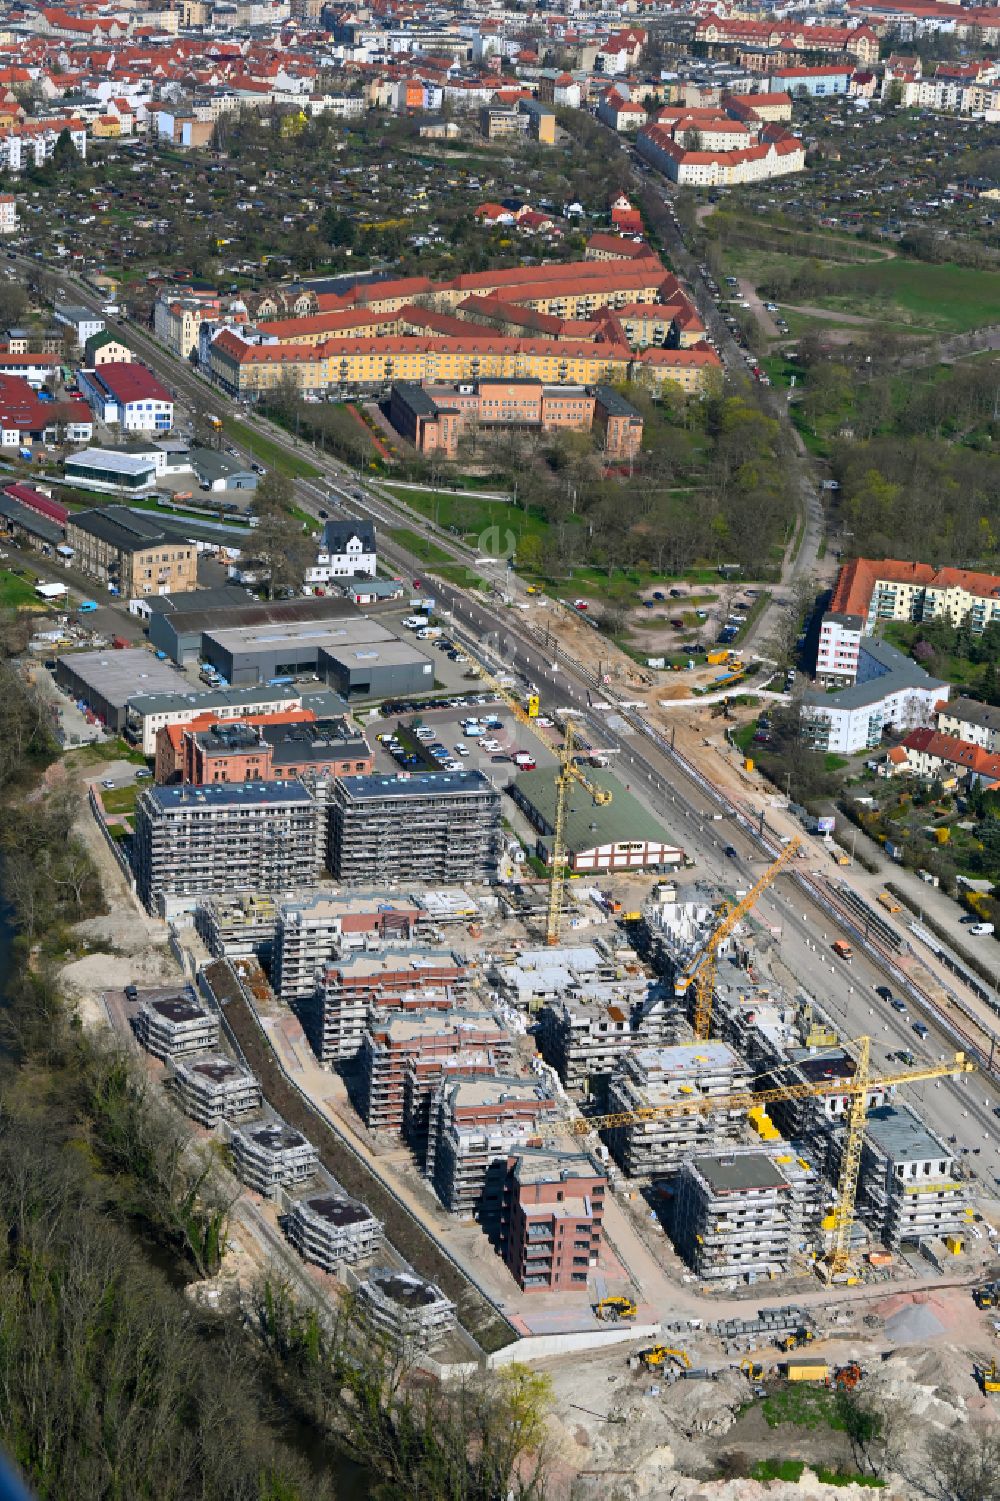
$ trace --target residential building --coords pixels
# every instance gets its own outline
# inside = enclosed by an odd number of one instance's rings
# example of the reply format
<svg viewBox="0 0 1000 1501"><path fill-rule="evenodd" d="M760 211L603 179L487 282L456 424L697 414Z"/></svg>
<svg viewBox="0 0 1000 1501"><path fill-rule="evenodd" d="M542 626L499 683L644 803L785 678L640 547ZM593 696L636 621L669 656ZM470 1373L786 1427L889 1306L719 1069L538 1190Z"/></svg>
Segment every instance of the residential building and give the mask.
<svg viewBox="0 0 1000 1501"><path fill-rule="evenodd" d="M467 771L342 777L333 786L330 813L330 868L336 880L393 885L412 882L419 884L463 884L487 879L495 864L500 828L500 799L488 778L481 771Z"/></svg>
<svg viewBox="0 0 1000 1501"><path fill-rule="evenodd" d="M358 1316L369 1323L379 1336L389 1340L403 1350L433 1350L448 1336L455 1324L455 1307L434 1283L427 1282L408 1271L380 1268L358 1285Z"/></svg>
<svg viewBox="0 0 1000 1501"><path fill-rule="evenodd" d="M457 1215L474 1218L493 1231L498 1228L509 1156L516 1146L539 1141L547 1125L562 1112L551 1090L538 1078L462 1073L450 1069L443 1073L430 1099L424 1172L445 1208Z"/></svg>
<svg viewBox="0 0 1000 1501"><path fill-rule="evenodd" d="M822 618L815 677L825 687L855 681L860 638L871 635L880 620L916 622L939 619L956 626L966 625L978 635L992 622L1000 622L1000 577L969 570L887 559L877 560L858 558L840 568L828 611Z"/></svg>
<svg viewBox="0 0 1000 1501"><path fill-rule="evenodd" d="M156 517L122 506L111 505L73 513L66 522L66 543L74 550L74 565L125 598L193 589L197 582L197 549L194 543L167 531Z"/></svg>
<svg viewBox="0 0 1000 1501"><path fill-rule="evenodd" d="M355 1265L376 1255L384 1245L384 1228L365 1205L338 1190L329 1190L293 1201L288 1211L284 1227L289 1240L303 1259L332 1274L342 1275L344 1266Z"/></svg>
<svg viewBox="0 0 1000 1501"><path fill-rule="evenodd" d="M131 350L114 334L105 328L99 333L89 336L84 347L83 360L85 368L95 369L106 364L122 364L131 363L133 358Z"/></svg>
<svg viewBox="0 0 1000 1501"><path fill-rule="evenodd" d="M173 995L142 1000L133 1020L135 1034L144 1048L158 1058L168 1060L187 1054L217 1049L219 1041L219 1018L207 1011L198 1003L190 989L186 988Z"/></svg>
<svg viewBox="0 0 1000 1501"><path fill-rule="evenodd" d="M334 714L345 706L324 686L277 684L258 685L250 688L216 687L193 692L189 682L172 668L164 668L172 687L149 688L143 683L129 697L124 725L128 736L149 757L157 755L159 730L175 725L203 727L202 721L255 720L263 716L300 713L313 719ZM152 645L159 646L153 635L157 615L152 615L150 632ZM163 777L166 781L180 768L175 758L170 774ZM143 605L163 602L159 597L139 601ZM159 668L165 666L158 658L153 658Z"/></svg>
<svg viewBox="0 0 1000 1501"><path fill-rule="evenodd" d="M510 1033L487 1012L451 1007L447 1010L375 1012L365 1030L361 1052L360 1109L368 1129L399 1134L404 1128L406 1065L414 1058L439 1061L478 1049L492 1055L492 1067L497 1071L510 1071L513 1043Z"/></svg>
<svg viewBox="0 0 1000 1501"><path fill-rule="evenodd" d="M311 1143L296 1130L278 1119L264 1123L240 1127L233 1130L229 1141L235 1175L251 1189L267 1198L275 1198L282 1189L289 1190L299 1187L315 1176L318 1166L318 1155Z"/></svg>
<svg viewBox="0 0 1000 1501"><path fill-rule="evenodd" d="M509 1157L500 1218L503 1259L523 1292L584 1291L599 1256L603 1235L603 1215L608 1178L595 1159L583 1151L524 1146L513 1151Z"/></svg>
<svg viewBox="0 0 1000 1501"><path fill-rule="evenodd" d="M660 1047L643 1046L624 1052L607 1088L609 1113L655 1111L697 1097L725 1096L751 1089L752 1076L749 1067L728 1043L714 1040ZM682 1161L700 1149L720 1150L724 1142L739 1140L746 1112L737 1110L727 1112L662 1114L639 1118L608 1133L608 1146L627 1177L651 1178L676 1174Z"/></svg>
<svg viewBox="0 0 1000 1501"><path fill-rule="evenodd" d="M796 1255L803 1254L817 1226L820 1209L817 1174L795 1153L783 1147L765 1151L750 1147L736 1147L722 1152L693 1154L680 1164L670 1201L670 1234L679 1253L700 1279L742 1278L751 1283L790 1272Z"/></svg>
<svg viewBox="0 0 1000 1501"><path fill-rule="evenodd" d="M82 350L88 339L103 331L106 326L104 318L81 306L65 305L56 304L53 314L56 323L65 328L71 329L78 345Z"/></svg>
<svg viewBox="0 0 1000 1501"><path fill-rule="evenodd" d="M942 734L952 736L973 744L991 754L1000 754L1000 707L985 704L964 696L960 696L952 701L938 705L937 728Z"/></svg>
<svg viewBox="0 0 1000 1501"><path fill-rule="evenodd" d="M274 944L278 921L278 906L270 895L250 892L209 896L200 900L195 910L195 928L214 958L245 959L253 958L268 971L273 961Z"/></svg>
<svg viewBox="0 0 1000 1501"><path fill-rule="evenodd" d="M979 745L927 728L920 728L907 735L898 749L902 754L902 763L898 768L924 777L961 778L963 785L972 786L978 784L991 789L1000 781L1000 753L986 751Z"/></svg>
<svg viewBox="0 0 1000 1501"><path fill-rule="evenodd" d="M15 233L20 229L21 224L18 212L17 199L14 194L0 194L0 235L5 235Z"/></svg>
<svg viewBox="0 0 1000 1501"><path fill-rule="evenodd" d="M173 425L174 404L170 393L147 367L130 360L124 361L106 361L89 370L79 370L77 378L79 389L90 405L96 417L107 425L116 425L126 432L169 432Z"/></svg>
<svg viewBox="0 0 1000 1501"><path fill-rule="evenodd" d="M262 1102L262 1089L252 1074L241 1065L223 1054L217 1054L174 1063L174 1081L179 1101L184 1112L204 1127L212 1128L224 1120L232 1121L259 1112Z"/></svg>
<svg viewBox="0 0 1000 1501"><path fill-rule="evenodd" d="M377 551L374 522L351 518L329 520L324 524L322 545L315 564L306 571L305 580L307 585L327 584L335 579L345 578L352 579L359 575L375 577L377 570Z"/></svg>
<svg viewBox="0 0 1000 1501"><path fill-rule="evenodd" d="M647 161L681 186L714 187L757 182L805 169L805 147L803 141L791 133L783 123L762 119L753 113L751 96L734 110L728 101L721 107L668 106L657 114L656 119L639 130L636 150Z"/></svg>
<svg viewBox="0 0 1000 1501"><path fill-rule="evenodd" d="M332 959L359 949L366 951L412 944L415 927L422 915L419 907L406 899L391 898L383 891L348 893L317 893L303 900L282 902L277 919L271 979L276 992L287 1003L313 996L318 979Z"/></svg>
<svg viewBox="0 0 1000 1501"><path fill-rule="evenodd" d="M200 897L226 892L288 891L313 885L320 871L317 805L301 781L210 785L205 787L156 786L145 789L137 801L134 823L134 868L138 894L149 910L164 915L194 909Z"/></svg>
<svg viewBox="0 0 1000 1501"><path fill-rule="evenodd" d="M686 858L683 850L669 842L666 831L613 774L603 769L588 770L588 782L611 795L607 804L597 804L587 789L574 782L565 799L563 846L570 869L577 873L628 870L665 870L680 867ZM506 790L540 835L535 846L538 857L548 863L551 858L556 808L556 786L550 771L540 769L519 774Z"/></svg>
<svg viewBox="0 0 1000 1501"><path fill-rule="evenodd" d="M446 1011L467 1002L470 980L468 967L457 955L436 949L395 947L387 952L364 950L343 955L322 966L309 993L299 999L297 1008L304 1030L319 1061L325 1064L355 1057L361 1049L370 1016L376 1008L381 1014L393 1011L419 1012L426 1010Z"/></svg>
<svg viewBox="0 0 1000 1501"><path fill-rule="evenodd" d="M882 1243L892 1250L913 1247L930 1238L967 1235L972 1212L968 1182L956 1176L954 1153L909 1105L884 1105L868 1112L862 1154L857 1205L859 1215Z"/></svg>
<svg viewBox="0 0 1000 1501"><path fill-rule="evenodd" d="M950 685L927 674L922 667L885 642L868 637L861 639L854 683L834 693L810 690L803 694L800 705L801 738L812 748L827 753L846 755L879 747L884 732L901 733L934 723L938 703L950 695Z"/></svg>
<svg viewBox="0 0 1000 1501"><path fill-rule="evenodd" d="M680 1013L671 991L640 976L630 982L628 978L561 989L542 1004L539 1017L539 1045L544 1058L556 1070L566 1088L595 1088L608 1081L630 1050L674 1041Z"/></svg>

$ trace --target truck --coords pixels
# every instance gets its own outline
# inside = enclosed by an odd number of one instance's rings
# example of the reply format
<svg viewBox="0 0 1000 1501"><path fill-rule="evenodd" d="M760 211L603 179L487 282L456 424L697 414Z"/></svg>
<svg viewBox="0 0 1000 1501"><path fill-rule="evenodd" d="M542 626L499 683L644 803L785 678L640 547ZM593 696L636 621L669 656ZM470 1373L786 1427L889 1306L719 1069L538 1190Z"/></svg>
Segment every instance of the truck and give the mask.
<svg viewBox="0 0 1000 1501"><path fill-rule="evenodd" d="M898 913L901 909L900 903L887 891L883 891L878 894L876 899L878 903L884 907L887 911L893 914Z"/></svg>
<svg viewBox="0 0 1000 1501"><path fill-rule="evenodd" d="M853 949L851 944L842 939L834 940L832 945L833 951L837 956L846 962L851 962L853 955Z"/></svg>

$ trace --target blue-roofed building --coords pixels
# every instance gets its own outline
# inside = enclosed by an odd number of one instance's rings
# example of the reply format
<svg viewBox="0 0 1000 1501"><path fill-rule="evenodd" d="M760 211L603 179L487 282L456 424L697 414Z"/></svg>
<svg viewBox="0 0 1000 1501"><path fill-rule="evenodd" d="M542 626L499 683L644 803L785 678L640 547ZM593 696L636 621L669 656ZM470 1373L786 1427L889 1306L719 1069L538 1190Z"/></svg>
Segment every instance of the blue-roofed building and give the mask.
<svg viewBox="0 0 1000 1501"><path fill-rule="evenodd" d="M330 867L336 879L380 884L417 883L464 884L488 879L495 868L500 829L500 798L485 774L472 769L453 772L349 776L338 779L333 788L330 806Z"/></svg>
<svg viewBox="0 0 1000 1501"><path fill-rule="evenodd" d="M321 873L326 811L299 780L229 784L156 786L145 789L137 801L134 824L133 865L138 894L148 910L166 918L195 908L202 897L220 893L285 891L313 886Z"/></svg>

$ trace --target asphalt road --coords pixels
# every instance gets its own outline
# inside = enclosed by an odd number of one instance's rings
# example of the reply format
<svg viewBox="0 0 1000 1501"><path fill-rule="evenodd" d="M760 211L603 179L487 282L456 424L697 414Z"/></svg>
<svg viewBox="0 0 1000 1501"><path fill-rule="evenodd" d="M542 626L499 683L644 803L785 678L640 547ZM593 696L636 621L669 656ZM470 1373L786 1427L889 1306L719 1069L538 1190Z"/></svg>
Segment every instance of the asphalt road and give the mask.
<svg viewBox="0 0 1000 1501"><path fill-rule="evenodd" d="M435 580L438 609L449 611L470 640L486 644L496 658L540 688L545 709L570 706L581 711L598 740L619 747L616 773L643 793L673 837L694 857L700 870L732 884L733 868L722 852L727 843L738 851L737 872L748 877L762 868L762 852L744 831L728 821L723 838L710 815L716 804L642 733L617 731L590 705L605 693L571 664L553 659L522 628L516 614ZM871 1030L876 1038L876 1062L892 1049L909 1048L917 1059L948 1054L954 1049L928 1014L931 1031L922 1047L909 1022L874 1000L873 987L886 977L859 953L847 984L826 958L829 943L843 934L808 896L786 878L779 880L759 906L757 915L782 927L782 958L798 982L842 1014L847 1036ZM1000 1174L999 1132L992 1111L1000 1105L1000 1092L991 1079L975 1077L915 1086L916 1098L932 1124L945 1136L957 1135L963 1145L982 1150L973 1160L991 1191L995 1174ZM400 517L348 468L310 450L268 424L268 436L292 453L305 454L322 471L323 479L296 483L297 502L314 515L334 503L350 510L361 506L385 525L398 524ZM205 410L241 416L238 406L168 354L146 333L130 323L119 331L177 395ZM810 566L822 529L822 514L811 476L808 480L809 532L792 567L794 577ZM423 578L422 562L384 539L379 550L405 577ZM453 558L481 567L472 549L434 533L434 538ZM74 281L65 295L99 311L100 301ZM690 259L679 245L670 248L686 276ZM697 266L690 279L698 291Z"/></svg>

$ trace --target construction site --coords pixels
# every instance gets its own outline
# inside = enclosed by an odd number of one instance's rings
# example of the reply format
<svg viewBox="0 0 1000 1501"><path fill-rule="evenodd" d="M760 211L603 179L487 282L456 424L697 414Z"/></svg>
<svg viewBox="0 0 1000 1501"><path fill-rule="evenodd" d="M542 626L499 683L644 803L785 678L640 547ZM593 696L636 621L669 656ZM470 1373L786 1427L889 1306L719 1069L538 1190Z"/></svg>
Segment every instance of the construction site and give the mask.
<svg viewBox="0 0 1000 1501"><path fill-rule="evenodd" d="M976 1140L989 1141L988 1088L946 1030L928 1042L884 999L884 976L836 924L803 911L802 875L812 872L816 850L800 833L773 834L768 854L736 846L737 819L668 797L657 811L670 839L628 831L623 864L585 871L567 840L583 817L597 849L614 848L614 809L633 794L625 761L606 778L581 716L554 711L537 738L550 749L551 800L536 863L499 887L474 881L428 893L403 870L400 882L207 897L171 933L191 978L191 990L120 1007L186 1113L220 1138L261 1222L283 1238L308 1285L331 1302L350 1292L359 1317L438 1377L509 1360L545 1361L556 1385L558 1438L586 1496L604 1496L625 1470L655 1496L679 1475L705 1475L706 1437L765 1460L777 1452L767 1406L808 1388L818 1406L859 1385L944 1425L987 1412L1000 1383L992 1353L999 1210ZM803 1434L802 1459L850 1465L839 1431L825 1443ZM502 693L525 734L541 717L537 696ZM934 1345L960 1399L948 1409L925 1362ZM797 1460L796 1442L783 1433L777 1451Z"/></svg>

